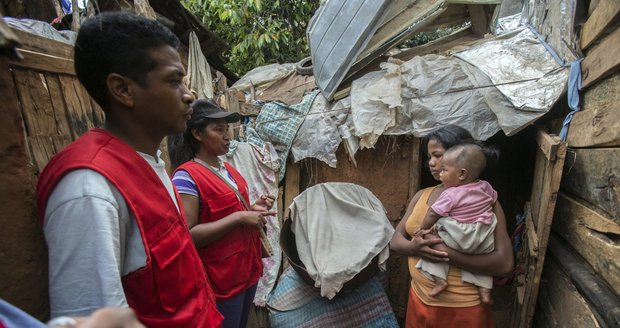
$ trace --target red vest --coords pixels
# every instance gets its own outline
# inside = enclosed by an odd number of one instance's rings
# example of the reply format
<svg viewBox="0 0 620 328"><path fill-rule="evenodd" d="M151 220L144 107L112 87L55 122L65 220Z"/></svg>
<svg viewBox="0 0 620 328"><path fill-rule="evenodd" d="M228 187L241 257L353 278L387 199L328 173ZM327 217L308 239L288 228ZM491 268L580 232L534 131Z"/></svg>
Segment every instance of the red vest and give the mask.
<svg viewBox="0 0 620 328"><path fill-rule="evenodd" d="M249 227L238 226L223 237L198 250L215 295L218 300L230 298L256 284L261 275L263 269L261 255L262 248L258 230ZM176 169L187 171L195 182L199 191L202 206L200 214L199 223L205 223L216 221L238 211L246 210L234 191L216 175L200 164L190 160ZM238 171L231 166L225 163L226 168L236 183L241 194L249 205L247 182Z"/></svg>
<svg viewBox="0 0 620 328"><path fill-rule="evenodd" d="M216 308L213 293L207 280L189 233L183 213L178 211L167 191L152 168L136 151L108 132L100 129L93 129L82 136L51 159L40 176L37 187L38 206L40 219L43 223L47 201L52 191L65 174L76 169L90 169L98 172L111 182L123 196L139 227L146 253L146 266L123 277L122 282L127 302L135 311L140 321L149 327L218 327L223 318ZM177 193L177 201L181 204Z"/></svg>

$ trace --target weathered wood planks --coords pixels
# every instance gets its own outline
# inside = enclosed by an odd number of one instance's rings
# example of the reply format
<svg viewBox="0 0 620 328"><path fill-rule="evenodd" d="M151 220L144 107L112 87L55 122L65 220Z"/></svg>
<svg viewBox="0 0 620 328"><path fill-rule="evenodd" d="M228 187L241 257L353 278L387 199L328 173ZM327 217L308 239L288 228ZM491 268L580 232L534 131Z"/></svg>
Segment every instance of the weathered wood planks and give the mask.
<svg viewBox="0 0 620 328"><path fill-rule="evenodd" d="M10 65L20 67L29 68L41 71L53 72L74 75L75 73L73 60L68 58L55 56L24 49L19 49L24 58L23 60L14 60L10 61Z"/></svg>
<svg viewBox="0 0 620 328"><path fill-rule="evenodd" d="M59 77L63 92L70 125L71 125L74 139L76 138L94 126L93 121L94 118L90 100L86 92L76 78L72 76L61 75Z"/></svg>
<svg viewBox="0 0 620 328"><path fill-rule="evenodd" d="M2 208L2 223L0 243L0 266L1 270L0 289L5 300L43 321L49 316L47 269L45 241L37 217L34 192L35 182L35 170L32 165L24 120L13 76L4 57L0 57L0 93L2 101L2 110L0 110L0 153L2 154L0 164L0 208Z"/></svg>
<svg viewBox="0 0 620 328"><path fill-rule="evenodd" d="M582 99L583 105L582 110L575 114L570 125L567 139L567 143L572 147L583 147L620 146L620 73L604 79L599 83L585 91L584 96Z"/></svg>
<svg viewBox="0 0 620 328"><path fill-rule="evenodd" d="M52 156L93 125L93 121L97 121L93 112L100 109L93 109L90 98L74 76L61 76L59 80L58 74L37 72L30 70L14 69L13 73L24 119L27 137L31 147L32 161L35 165L37 173L41 171ZM87 122L82 124L77 122Z"/></svg>
<svg viewBox="0 0 620 328"><path fill-rule="evenodd" d="M620 294L620 259L620 243L617 238L620 234L620 226L616 223L589 208L584 203L560 193L553 226L553 231L560 235L572 245L576 250L614 290L618 294Z"/></svg>
<svg viewBox="0 0 620 328"><path fill-rule="evenodd" d="M412 143L411 154L411 158L409 170L409 193L408 198L411 199L420 188L420 175L422 167L422 160L420 160L420 145L421 143L420 138L413 138Z"/></svg>
<svg viewBox="0 0 620 328"><path fill-rule="evenodd" d="M551 258L546 261L543 271L537 309L534 321L536 327L565 328L600 327L592 308L575 287L567 275L561 269L557 264L555 259Z"/></svg>
<svg viewBox="0 0 620 328"><path fill-rule="evenodd" d="M44 75L35 71L15 69L13 73L28 135L56 135L58 132L56 121L56 117Z"/></svg>
<svg viewBox="0 0 620 328"><path fill-rule="evenodd" d="M610 74L620 66L620 56L617 55L620 53L620 28L618 28L607 36L597 45L592 48L587 54L582 63L582 75L583 79L582 83L582 87L585 88L600 80L602 78Z"/></svg>
<svg viewBox="0 0 620 328"><path fill-rule="evenodd" d="M620 299L605 281L600 278L586 261L567 243L561 238L554 234L550 236L548 247L550 254L556 259L558 264L571 280L582 296L592 305L592 309L596 312L596 318L599 324L603 327L620 327Z"/></svg>
<svg viewBox="0 0 620 328"><path fill-rule="evenodd" d="M568 151L561 188L565 192L578 197L588 202L590 207L601 210L613 221L620 225L620 148L583 148L579 149L571 149Z"/></svg>
<svg viewBox="0 0 620 328"><path fill-rule="evenodd" d="M597 3L590 2L590 6L595 5L594 9L583 26L581 34L581 40L580 44L582 51L587 48L603 33L607 26L611 24L615 20L620 17L620 1L614 0L602 0Z"/></svg>

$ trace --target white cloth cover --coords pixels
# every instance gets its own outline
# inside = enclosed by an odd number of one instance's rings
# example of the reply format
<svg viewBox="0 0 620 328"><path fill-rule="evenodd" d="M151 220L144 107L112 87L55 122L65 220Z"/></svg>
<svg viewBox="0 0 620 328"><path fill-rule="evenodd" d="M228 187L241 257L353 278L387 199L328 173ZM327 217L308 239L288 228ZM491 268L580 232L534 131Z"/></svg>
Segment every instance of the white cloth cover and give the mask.
<svg viewBox="0 0 620 328"><path fill-rule="evenodd" d="M497 222L496 216L493 215L492 224L485 224L480 222L476 223L462 223L450 217L442 217L437 222L438 234L446 245L451 248L467 254L485 254L494 250L494 232ZM449 264L439 262L435 263L421 259L417 262L416 267L424 272L436 277L446 280L449 268ZM461 281L468 282L480 287L491 289L493 285L493 280L492 276L476 274L461 268Z"/></svg>
<svg viewBox="0 0 620 328"><path fill-rule="evenodd" d="M394 231L387 217L382 203L366 188L350 183L322 183L307 189L294 199L289 208L292 221L291 229L295 235L296 245L299 256L310 276L314 279L316 287L320 287L322 296L331 299L337 294L345 283L350 280L370 263L372 259L378 255L378 263L383 272L389 255L388 245Z"/></svg>

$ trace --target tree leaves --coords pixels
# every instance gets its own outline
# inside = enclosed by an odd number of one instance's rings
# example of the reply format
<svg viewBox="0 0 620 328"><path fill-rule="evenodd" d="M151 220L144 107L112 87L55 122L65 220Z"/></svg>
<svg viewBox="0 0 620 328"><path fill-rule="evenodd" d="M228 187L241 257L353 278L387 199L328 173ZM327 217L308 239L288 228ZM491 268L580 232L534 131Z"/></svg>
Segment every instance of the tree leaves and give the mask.
<svg viewBox="0 0 620 328"><path fill-rule="evenodd" d="M296 62L309 55L309 50L306 35L306 28L310 19L319 5L319 0L271 0L267 1L259 0L182 0L183 5L203 22L208 28L216 33L228 43L231 47L230 53L226 54L229 58L228 68L241 76L250 69L270 63Z"/></svg>

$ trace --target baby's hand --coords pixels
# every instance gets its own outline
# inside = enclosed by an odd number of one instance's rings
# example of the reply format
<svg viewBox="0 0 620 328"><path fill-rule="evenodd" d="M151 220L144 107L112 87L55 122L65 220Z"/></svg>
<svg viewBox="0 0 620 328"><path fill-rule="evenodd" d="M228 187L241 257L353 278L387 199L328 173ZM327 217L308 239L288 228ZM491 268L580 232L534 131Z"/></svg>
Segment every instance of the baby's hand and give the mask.
<svg viewBox="0 0 620 328"><path fill-rule="evenodd" d="M432 230L430 229L419 229L413 233L413 237L419 237L423 238L426 236L424 235L430 234Z"/></svg>

